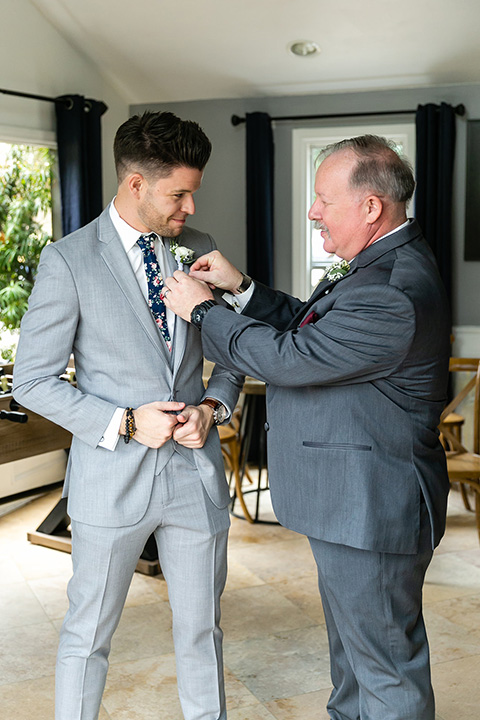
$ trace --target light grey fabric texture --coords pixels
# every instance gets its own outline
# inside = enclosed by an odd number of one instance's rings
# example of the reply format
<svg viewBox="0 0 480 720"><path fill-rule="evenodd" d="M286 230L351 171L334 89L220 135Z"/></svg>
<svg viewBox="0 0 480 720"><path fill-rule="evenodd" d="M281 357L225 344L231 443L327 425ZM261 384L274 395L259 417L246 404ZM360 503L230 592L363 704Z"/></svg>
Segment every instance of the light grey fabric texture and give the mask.
<svg viewBox="0 0 480 720"><path fill-rule="evenodd" d="M14 373L14 395L21 404L69 430L73 436L64 492L68 497L68 511L71 517L81 522L114 527L136 523L146 512L155 475L165 466L175 449L194 460L209 496L217 506L226 507L229 499L217 431L213 428L203 449L197 451L183 448L170 441L156 451L133 441L127 445L120 441L114 453L97 446L117 406L134 407L157 400L177 400L196 405L206 395L202 379L202 350L198 330L177 318L173 368L167 349L139 287L125 252L106 210L98 219L65 239L49 245L43 250L37 278L22 325ZM207 393L233 410L241 383L239 377L221 368L215 368ZM216 247L211 236L186 228L180 241L200 255ZM78 388L59 380L73 350ZM177 267L172 257L172 271Z"/></svg>
<svg viewBox="0 0 480 720"><path fill-rule="evenodd" d="M107 669L111 637L118 623L135 566L148 538L155 532L161 565L168 582L173 618L178 684L186 720L223 720L226 716L224 695L219 602L225 581L229 494L217 430L213 427L202 450L187 449L171 440L157 450L121 438L113 452L97 446L117 407L136 407L154 401L178 400L196 406L206 395L217 399L233 412L243 378L220 367L215 368L207 392L202 381L203 357L199 331L177 318L175 323L174 346L171 356L151 314L107 209L98 219L64 239L47 246L42 253L38 275L22 325L14 373L14 395L21 404L71 431L73 437L64 489L72 522L72 547L74 574L69 587L70 607L61 634L57 667L57 720L97 720ZM215 248L211 236L187 228L177 240L201 255ZM74 351L77 387L59 379ZM177 269L172 255L170 271Z"/></svg>

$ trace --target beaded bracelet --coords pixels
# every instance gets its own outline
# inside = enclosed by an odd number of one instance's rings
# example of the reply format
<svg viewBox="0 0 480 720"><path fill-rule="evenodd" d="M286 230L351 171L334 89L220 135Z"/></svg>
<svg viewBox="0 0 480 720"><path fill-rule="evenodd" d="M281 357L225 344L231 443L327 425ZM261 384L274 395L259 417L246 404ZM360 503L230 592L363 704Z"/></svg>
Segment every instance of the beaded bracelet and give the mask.
<svg viewBox="0 0 480 720"><path fill-rule="evenodd" d="M133 412L133 408L129 407L126 409L125 426L125 430L124 441L127 445L130 441L130 440L134 435L136 431L136 425L134 416Z"/></svg>

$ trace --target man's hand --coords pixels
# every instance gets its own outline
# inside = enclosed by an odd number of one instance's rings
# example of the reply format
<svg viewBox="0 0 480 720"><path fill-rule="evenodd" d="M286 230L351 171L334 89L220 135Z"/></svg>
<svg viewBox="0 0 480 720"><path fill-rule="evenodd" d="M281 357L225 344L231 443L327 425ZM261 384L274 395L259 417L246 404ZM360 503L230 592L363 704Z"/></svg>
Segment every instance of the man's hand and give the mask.
<svg viewBox="0 0 480 720"><path fill-rule="evenodd" d="M141 444L151 448L158 448L165 444L172 436L175 428L179 421L175 413L180 413L185 407L185 403L181 402L165 401L157 401L143 405L134 410L134 416L136 427L136 432L132 438ZM125 412L120 427L120 434L125 435Z"/></svg>
<svg viewBox="0 0 480 720"><path fill-rule="evenodd" d="M190 322L191 312L195 306L206 300L213 299L212 293L206 284L195 279L181 271L176 270L173 277L167 278L164 282L164 289L162 292L162 298L167 308L168 308L188 322Z"/></svg>
<svg viewBox="0 0 480 720"><path fill-rule="evenodd" d="M176 418L179 422L173 433L173 439L178 443L188 448L202 448L204 445L210 430L213 425L213 409L206 404L197 406L186 406L182 413Z"/></svg>
<svg viewBox="0 0 480 720"><path fill-rule="evenodd" d="M191 265L189 276L205 282L211 287L216 287L233 293L240 285L243 279L242 273L225 258L219 251L215 250L199 258Z"/></svg>

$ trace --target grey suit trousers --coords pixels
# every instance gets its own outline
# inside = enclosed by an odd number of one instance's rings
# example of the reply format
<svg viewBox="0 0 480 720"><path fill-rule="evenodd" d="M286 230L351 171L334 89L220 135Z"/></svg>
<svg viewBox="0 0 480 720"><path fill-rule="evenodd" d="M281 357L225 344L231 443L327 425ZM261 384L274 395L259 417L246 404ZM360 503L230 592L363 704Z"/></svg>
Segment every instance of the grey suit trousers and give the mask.
<svg viewBox="0 0 480 720"><path fill-rule="evenodd" d="M119 527L99 527L72 521L72 557L74 573L68 587L69 608L61 630L56 673L56 720L97 720L107 673L111 639L118 624L137 561L149 536L155 533L161 567L167 583L173 618L173 636L176 656L178 688L185 720L226 720L223 680L222 633L220 626L220 597L226 581L226 555L229 520L228 508L220 509L213 504L205 491L196 468L175 452L165 469L156 477L148 510L140 522L133 526Z"/></svg>
<svg viewBox="0 0 480 720"><path fill-rule="evenodd" d="M434 701L430 678L429 651L422 613L422 589L425 573L432 556L431 543L431 529L426 506L422 503L419 547L417 555L373 552L309 538L318 568L319 586L325 615L330 647L331 675L334 687L327 708L333 720L434 720Z"/></svg>

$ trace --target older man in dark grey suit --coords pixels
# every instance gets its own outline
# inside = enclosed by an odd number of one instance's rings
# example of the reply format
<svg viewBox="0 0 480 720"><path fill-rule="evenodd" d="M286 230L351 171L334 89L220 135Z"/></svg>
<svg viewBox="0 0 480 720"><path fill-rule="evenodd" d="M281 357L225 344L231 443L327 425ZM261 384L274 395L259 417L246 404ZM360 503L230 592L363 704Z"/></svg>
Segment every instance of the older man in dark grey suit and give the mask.
<svg viewBox="0 0 480 720"><path fill-rule="evenodd" d="M266 381L270 483L275 511L282 524L308 536L317 565L330 645L333 689L327 708L332 719L343 720L434 720L434 702L430 678L429 653L422 613L422 585L434 548L444 533L448 482L437 426L446 397L450 323L447 299L431 252L416 222L406 218L406 204L413 194L414 180L410 167L383 138L363 135L328 148L316 174L315 199L308 215L321 229L325 249L345 259L337 269L332 269L306 303L251 281L215 251L194 263L190 277L177 272L167 282L167 306L200 328L206 357ZM233 293L242 315L217 305L206 286L193 277Z"/></svg>

